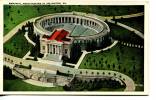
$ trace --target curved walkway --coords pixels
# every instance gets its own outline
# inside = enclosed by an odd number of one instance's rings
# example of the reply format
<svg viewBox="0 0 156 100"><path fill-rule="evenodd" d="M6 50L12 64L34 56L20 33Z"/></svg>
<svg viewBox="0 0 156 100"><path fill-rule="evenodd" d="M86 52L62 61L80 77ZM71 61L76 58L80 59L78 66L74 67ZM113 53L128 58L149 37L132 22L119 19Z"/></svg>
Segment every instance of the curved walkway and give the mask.
<svg viewBox="0 0 156 100"><path fill-rule="evenodd" d="M117 22L117 26L118 25L130 31L134 31L134 33L143 39L144 39L144 35L142 33L135 29L124 24ZM108 22L115 24L115 21L111 20L108 20Z"/></svg>
<svg viewBox="0 0 156 100"><path fill-rule="evenodd" d="M130 18L142 16L144 15L144 12L139 12L141 13L137 13L128 15L114 16L115 19L127 18ZM109 19L107 20L113 19L113 16L106 17L105 16L101 17L100 18L104 19Z"/></svg>
<svg viewBox="0 0 156 100"><path fill-rule="evenodd" d="M118 40L116 40L113 42L114 43L109 46L105 48L98 50L92 51L96 53L97 53L101 52L102 51L100 50L105 51L112 48L113 47L118 43ZM90 53L92 52L87 52Z"/></svg>
<svg viewBox="0 0 156 100"><path fill-rule="evenodd" d="M22 59L24 59L28 58L28 57L31 53L29 50L27 53Z"/></svg>
<svg viewBox="0 0 156 100"><path fill-rule="evenodd" d="M36 86L47 87L55 87L53 83L47 83L43 82L30 79L26 79L28 80L22 80L25 82Z"/></svg>
<svg viewBox="0 0 156 100"><path fill-rule="evenodd" d="M86 50L81 51L83 52L77 63L78 64L66 63L67 65L76 66L73 68L77 69L78 69L78 68L80 65L86 54L87 56L88 53L92 53L91 52L87 52ZM94 53L98 53L102 51L104 51L110 49L115 46L118 42L116 39L113 43L114 44L112 44L109 46L105 48L98 50L93 51Z"/></svg>
<svg viewBox="0 0 156 100"><path fill-rule="evenodd" d="M28 42L34 46L37 44L35 43L31 40L30 39L28 36L28 32L25 32L25 35L24 35Z"/></svg>
<svg viewBox="0 0 156 100"><path fill-rule="evenodd" d="M10 32L6 34L3 39L3 43L4 43L10 39L10 38L16 34L18 30L22 28L23 24L24 26L29 20L30 22L35 21L33 20L37 18L33 18L28 20L27 20L21 23L14 28L10 31L8 31Z"/></svg>
<svg viewBox="0 0 156 100"><path fill-rule="evenodd" d="M4 63L8 65L10 64L12 65L17 64L21 64L25 66L29 66L31 63L32 67L32 70L35 70L35 68L37 69L41 69L45 71L45 69L47 70L51 70L55 71L59 70L60 72L67 73L76 74L80 74L80 71L82 71L82 76L85 71L85 76L86 75L92 75L92 72L97 73L107 73L107 75L114 77L116 77L124 81L126 85L126 87L125 91L134 91L135 89L135 85L133 80L129 77L128 76L118 72L105 70L98 70L82 69L77 69L64 67L60 67L55 65L47 64L40 62L33 61L29 60L25 60L20 58L15 57L5 54L4 55ZM29 21L32 21L38 17L34 18L33 18L25 21L18 25L13 29L6 35L4 37L3 43L4 43L8 40L13 36L15 35L18 30L19 29ZM133 31L138 35L143 38L144 38L143 34L140 32L130 27L120 23L116 24L120 26L121 26L129 30ZM140 13L136 14L126 15L121 16L117 16L115 17L116 19L119 18L129 18L133 17L142 16L143 14L144 13ZM110 20L109 20L110 22L115 23L114 21ZM108 19L110 18L108 17L102 17ZM98 75L94 75L97 76L102 75L100 74L96 74ZM86 73L86 71L87 71L89 72ZM12 61L14 62L9 62ZM5 61L6 60L8 61ZM8 63L5 63L6 62ZM91 74L88 74L89 73Z"/></svg>
<svg viewBox="0 0 156 100"><path fill-rule="evenodd" d="M80 65L86 54L91 53L92 52L88 52L84 50L79 60L78 59L78 63L74 65L76 70L77 68L78 70L78 68ZM109 49L115 46L118 42L116 39L113 43L114 44L112 44L109 46L105 48L98 50L92 51L96 53L102 52L100 51L103 50L104 51ZM74 64L67 63L67 65L72 65Z"/></svg>

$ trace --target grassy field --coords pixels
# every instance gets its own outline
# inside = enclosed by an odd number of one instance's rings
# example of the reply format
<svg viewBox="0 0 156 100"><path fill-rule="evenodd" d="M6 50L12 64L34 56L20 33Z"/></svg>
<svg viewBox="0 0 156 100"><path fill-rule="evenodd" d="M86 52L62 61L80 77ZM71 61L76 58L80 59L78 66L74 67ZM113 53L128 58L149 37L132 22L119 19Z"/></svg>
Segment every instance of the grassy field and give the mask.
<svg viewBox="0 0 156 100"><path fill-rule="evenodd" d="M143 33L144 35L144 16L140 16L140 17L131 18L125 19L118 19L117 22L119 22L129 26Z"/></svg>
<svg viewBox="0 0 156 100"><path fill-rule="evenodd" d="M8 6L10 5L4 5L4 35L5 35L14 27L23 21L34 17L46 14L52 13L67 12L76 11L80 12L93 13L103 16L107 16L122 15L130 14L135 13L142 12L144 11L144 7L142 6L97 6L91 5L93 6L84 5L86 6L74 5L68 5L64 6L62 5L42 6L38 5L34 6L22 5L18 6L16 5Z"/></svg>
<svg viewBox="0 0 156 100"><path fill-rule="evenodd" d="M42 87L33 85L26 83L19 79L15 79L17 80L4 80L4 85L3 90L6 91L64 91L63 88L64 87L59 86L61 87Z"/></svg>
<svg viewBox="0 0 156 100"><path fill-rule="evenodd" d="M144 53L143 49L133 48L127 47L120 44L117 44L117 45L109 50L103 52L90 54L87 54L81 64L79 68L84 69L89 69L106 70L111 70L118 71L125 74L129 76L138 84L143 84L144 74Z"/></svg>
<svg viewBox="0 0 156 100"><path fill-rule="evenodd" d="M134 90L139 91L144 91L144 87L142 86L143 87L136 86L136 89Z"/></svg>
<svg viewBox="0 0 156 100"><path fill-rule="evenodd" d="M110 88L102 88L96 91L100 92L101 90L101 92L106 91L108 91L111 92L109 91L113 92L124 91L125 88L114 89Z"/></svg>
<svg viewBox="0 0 156 100"><path fill-rule="evenodd" d="M3 90L6 91L64 91L63 87L59 86L60 87L42 87L33 85L26 83L19 79L15 79L17 80L4 80L4 85ZM100 92L105 91L122 91L125 89L123 88L116 89L108 88L102 88L98 90L95 91L102 91Z"/></svg>
<svg viewBox="0 0 156 100"><path fill-rule="evenodd" d="M4 52L10 55L12 55L16 57L22 58L33 46L32 44L28 43L28 42L24 36L24 32L21 31L16 34L9 40L5 43L3 49L4 47Z"/></svg>

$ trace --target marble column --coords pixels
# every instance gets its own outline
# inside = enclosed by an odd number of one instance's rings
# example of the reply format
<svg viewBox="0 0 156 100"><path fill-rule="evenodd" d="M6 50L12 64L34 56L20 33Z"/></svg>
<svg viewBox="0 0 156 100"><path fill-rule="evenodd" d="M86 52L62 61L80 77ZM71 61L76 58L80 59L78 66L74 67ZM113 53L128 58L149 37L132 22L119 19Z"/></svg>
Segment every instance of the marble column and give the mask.
<svg viewBox="0 0 156 100"><path fill-rule="evenodd" d="M59 25L60 20L59 22L59 17L57 17L57 21Z"/></svg>
<svg viewBox="0 0 156 100"><path fill-rule="evenodd" d="M49 54L51 51L51 44L49 44Z"/></svg>
<svg viewBox="0 0 156 100"><path fill-rule="evenodd" d="M50 48L51 46L50 51L52 55L52 44L50 44Z"/></svg>
<svg viewBox="0 0 156 100"><path fill-rule="evenodd" d="M73 23L73 17L71 17L71 23Z"/></svg>
<svg viewBox="0 0 156 100"><path fill-rule="evenodd" d="M57 45L55 45L55 54L57 54Z"/></svg>
<svg viewBox="0 0 156 100"><path fill-rule="evenodd" d="M49 44L47 44L47 53L49 53Z"/></svg>
<svg viewBox="0 0 156 100"><path fill-rule="evenodd" d="M53 45L51 43L51 51L53 55Z"/></svg>
<svg viewBox="0 0 156 100"><path fill-rule="evenodd" d="M62 17L60 17L60 23L62 23Z"/></svg>
<svg viewBox="0 0 156 100"><path fill-rule="evenodd" d="M55 54L55 45L53 45L53 54Z"/></svg>
<svg viewBox="0 0 156 100"><path fill-rule="evenodd" d="M67 23L69 23L69 17L67 17Z"/></svg>
<svg viewBox="0 0 156 100"><path fill-rule="evenodd" d="M59 46L59 55L61 55L61 49L60 51L61 46Z"/></svg>

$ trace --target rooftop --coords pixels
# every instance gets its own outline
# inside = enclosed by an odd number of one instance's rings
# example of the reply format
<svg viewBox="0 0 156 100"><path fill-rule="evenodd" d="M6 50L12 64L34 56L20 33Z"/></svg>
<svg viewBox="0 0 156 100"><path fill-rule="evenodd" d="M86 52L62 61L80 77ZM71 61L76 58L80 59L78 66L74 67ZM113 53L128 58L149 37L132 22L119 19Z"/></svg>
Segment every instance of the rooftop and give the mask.
<svg viewBox="0 0 156 100"><path fill-rule="evenodd" d="M63 29L60 29L60 30L55 30L51 36L46 37L48 40L55 40L59 42L62 42L62 41L66 40L65 38L66 38L67 35L69 34L69 32ZM45 36L44 37L45 37Z"/></svg>

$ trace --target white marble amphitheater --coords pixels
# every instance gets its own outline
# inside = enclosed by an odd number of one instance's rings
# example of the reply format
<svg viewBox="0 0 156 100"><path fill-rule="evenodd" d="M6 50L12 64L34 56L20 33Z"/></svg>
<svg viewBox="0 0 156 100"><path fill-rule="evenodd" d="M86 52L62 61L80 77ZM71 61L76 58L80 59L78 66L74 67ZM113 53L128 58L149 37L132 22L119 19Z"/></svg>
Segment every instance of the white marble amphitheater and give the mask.
<svg viewBox="0 0 156 100"><path fill-rule="evenodd" d="M70 58L70 53L72 44L75 43L80 44L81 50L85 50L87 46L87 43L96 42L96 45L99 46L103 42L107 42L106 39L110 37L108 36L110 31L109 26L97 16L95 15L91 15L83 13L77 12L65 12L67 13L62 13L50 14L46 15L36 18L35 22L34 23L34 30L35 34L40 35L40 41L41 53L44 54L44 59L49 59L59 61L61 61L61 57L64 56L68 56L66 57Z"/></svg>

